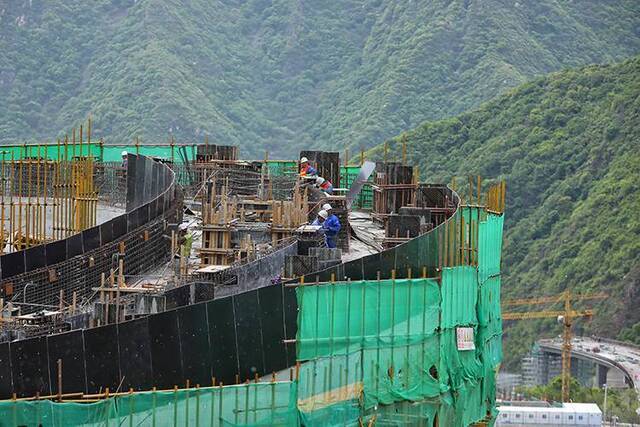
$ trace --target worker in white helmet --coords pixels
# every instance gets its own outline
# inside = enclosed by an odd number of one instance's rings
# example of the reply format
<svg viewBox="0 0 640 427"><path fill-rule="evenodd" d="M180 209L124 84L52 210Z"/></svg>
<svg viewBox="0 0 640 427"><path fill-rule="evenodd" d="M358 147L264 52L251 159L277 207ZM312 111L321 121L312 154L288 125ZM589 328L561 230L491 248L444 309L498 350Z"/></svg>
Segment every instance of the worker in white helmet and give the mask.
<svg viewBox="0 0 640 427"><path fill-rule="evenodd" d="M126 169L127 167L128 162L127 159L128 155L127 151L122 151L121 156L122 158L122 162L121 166Z"/></svg>
<svg viewBox="0 0 640 427"><path fill-rule="evenodd" d="M332 207L329 203L325 203L322 207L322 209L328 212L328 213L332 213Z"/></svg>
<svg viewBox="0 0 640 427"><path fill-rule="evenodd" d="M322 227L324 233L325 239L325 246L328 248L336 248L337 244L337 236L341 228L340 222L337 216L328 212L325 210L321 210L319 214L323 218Z"/></svg>
<svg viewBox="0 0 640 427"><path fill-rule="evenodd" d="M340 222L336 215L330 213L323 209L324 210L320 210L316 219L312 224L321 226L324 234L325 242L325 247L330 248L336 248L337 244L337 236L341 228Z"/></svg>
<svg viewBox="0 0 640 427"><path fill-rule="evenodd" d="M312 223L311 225L321 226L323 223L328 217L328 212L325 210L320 210L316 218Z"/></svg>
<svg viewBox="0 0 640 427"><path fill-rule="evenodd" d="M331 195L333 192L333 187L331 182L327 180L322 177L317 177L316 180L316 186L321 190L327 195Z"/></svg>
<svg viewBox="0 0 640 427"><path fill-rule="evenodd" d="M300 176L302 177L309 176L313 176L317 175L317 170L310 164L308 159L306 157L302 157L300 160Z"/></svg>

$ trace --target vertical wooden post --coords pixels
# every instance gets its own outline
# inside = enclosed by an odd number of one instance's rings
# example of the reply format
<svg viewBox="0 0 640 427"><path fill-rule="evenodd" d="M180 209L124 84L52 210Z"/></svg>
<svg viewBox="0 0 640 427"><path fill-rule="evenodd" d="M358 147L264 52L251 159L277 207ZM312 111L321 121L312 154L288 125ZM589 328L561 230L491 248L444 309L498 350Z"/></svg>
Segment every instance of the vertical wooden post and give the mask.
<svg viewBox="0 0 640 427"><path fill-rule="evenodd" d="M406 134L403 133L402 138L402 165L406 165L407 155L406 143L407 139Z"/></svg>
<svg viewBox="0 0 640 427"><path fill-rule="evenodd" d="M62 398L62 360L58 358L57 363L57 370L58 390L58 399L57 397L58 402L60 402Z"/></svg>
<svg viewBox="0 0 640 427"><path fill-rule="evenodd" d="M124 284L123 261L121 258L119 261L118 276L116 296L116 323L120 323L120 290L121 288Z"/></svg>

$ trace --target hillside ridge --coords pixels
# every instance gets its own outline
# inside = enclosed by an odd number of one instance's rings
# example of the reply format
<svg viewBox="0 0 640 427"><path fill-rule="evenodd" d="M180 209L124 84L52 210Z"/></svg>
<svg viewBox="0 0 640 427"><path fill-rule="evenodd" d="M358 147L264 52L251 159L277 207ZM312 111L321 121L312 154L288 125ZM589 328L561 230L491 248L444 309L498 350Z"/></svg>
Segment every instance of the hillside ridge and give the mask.
<svg viewBox="0 0 640 427"><path fill-rule="evenodd" d="M500 0L439 0L400 2L347 0L336 3L273 0L226 1L126 0L19 2L0 0L0 138L0 144L46 139L93 114L96 136L114 143L128 143L138 136L145 142L166 141L171 133L180 141L202 141L207 134L212 143L239 145L244 156L262 158L266 149L274 156L291 157L300 148L353 149L367 148L421 122L458 114L532 78L559 69L593 63L615 62L640 52L640 35L637 31L640 5L633 0L568 2L546 0L507 2Z"/></svg>

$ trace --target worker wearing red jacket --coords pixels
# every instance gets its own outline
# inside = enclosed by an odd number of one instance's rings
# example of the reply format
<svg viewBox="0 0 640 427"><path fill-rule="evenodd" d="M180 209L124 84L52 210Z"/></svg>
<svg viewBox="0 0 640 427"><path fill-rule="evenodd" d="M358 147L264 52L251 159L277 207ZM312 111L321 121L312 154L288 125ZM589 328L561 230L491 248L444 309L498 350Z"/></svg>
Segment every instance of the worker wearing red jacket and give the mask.
<svg viewBox="0 0 640 427"><path fill-rule="evenodd" d="M331 182L327 180L322 177L317 177L316 182L317 187L320 189L328 195L331 195L333 192L333 187Z"/></svg>

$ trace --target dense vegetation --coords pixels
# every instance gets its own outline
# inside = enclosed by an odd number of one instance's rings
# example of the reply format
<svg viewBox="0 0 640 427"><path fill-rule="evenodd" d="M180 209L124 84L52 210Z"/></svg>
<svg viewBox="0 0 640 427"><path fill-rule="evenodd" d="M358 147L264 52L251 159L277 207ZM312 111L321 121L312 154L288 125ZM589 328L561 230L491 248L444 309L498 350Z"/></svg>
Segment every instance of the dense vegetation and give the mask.
<svg viewBox="0 0 640 427"><path fill-rule="evenodd" d="M636 412L638 405L638 395L634 389L619 390L611 389L607 393L607 400L606 417L609 421L613 416L618 417L618 421L628 423L640 423L640 417ZM524 399L540 399L555 402L561 402L561 394L562 382L560 377L556 377L547 385L521 389ZM583 403L596 403L602 409L604 409L604 390L599 388L591 388L580 386L577 380L573 379L570 388L572 401Z"/></svg>
<svg viewBox="0 0 640 427"><path fill-rule="evenodd" d="M535 76L566 67L621 60L640 51L640 35L637 30L640 3L635 0L560 2L553 0L447 0L387 1L193 0L185 3L173 0L74 0L24 1L0 0L0 143L20 142L26 139L48 138L93 113L96 134L111 142L125 143L140 135L143 141L166 140L171 133L179 140L200 140L207 134L213 142L241 145L243 154L262 157L262 149L290 157L302 146L333 148L369 146L426 120L441 118L463 111Z"/></svg>
<svg viewBox="0 0 640 427"><path fill-rule="evenodd" d="M472 111L450 119L427 123L406 134L409 163L420 164L423 178L437 182L450 182L453 175L479 174L488 179L505 178L507 183L506 231L503 252L503 298L555 295L567 289L579 292L607 292L609 299L588 302L598 310L592 322L576 321L577 331L640 341L640 132L640 56L617 65L588 67L553 74L526 84ZM555 319L506 322L506 364L512 368L537 336L561 333ZM398 153L399 137L391 141L390 153ZM378 146L371 154L381 157L383 148ZM532 306L533 311L545 306Z"/></svg>

